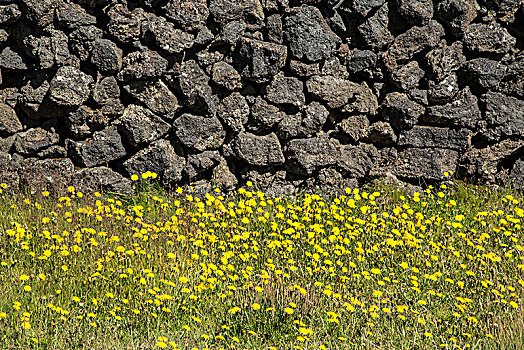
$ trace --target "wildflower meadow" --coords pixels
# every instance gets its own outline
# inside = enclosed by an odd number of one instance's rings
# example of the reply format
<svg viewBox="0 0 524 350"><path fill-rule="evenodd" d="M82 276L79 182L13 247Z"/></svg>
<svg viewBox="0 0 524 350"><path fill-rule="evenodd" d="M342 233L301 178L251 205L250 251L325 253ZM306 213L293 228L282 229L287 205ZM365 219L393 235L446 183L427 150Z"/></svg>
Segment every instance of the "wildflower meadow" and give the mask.
<svg viewBox="0 0 524 350"><path fill-rule="evenodd" d="M249 183L234 193L224 194L218 189L199 198L181 187L168 194L156 184L152 173L132 177L139 188L136 196L127 197L112 193L82 193L69 186L67 196L57 197L46 191L32 196L2 185L0 199L0 345L1 349L419 349L524 349L523 289L524 285L523 199L520 192L510 189L489 189L448 181L411 194L386 186L346 190L345 194L334 198L305 193L285 198L268 197Z"/></svg>

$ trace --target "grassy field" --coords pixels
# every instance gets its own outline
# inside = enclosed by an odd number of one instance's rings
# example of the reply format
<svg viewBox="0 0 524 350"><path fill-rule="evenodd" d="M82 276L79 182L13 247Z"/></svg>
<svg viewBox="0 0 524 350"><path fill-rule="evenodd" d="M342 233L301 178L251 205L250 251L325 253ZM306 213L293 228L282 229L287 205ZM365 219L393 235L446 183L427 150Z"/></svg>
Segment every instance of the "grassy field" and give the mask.
<svg viewBox="0 0 524 350"><path fill-rule="evenodd" d="M0 345L2 349L331 349L524 349L523 273L524 267L522 220L524 214L522 194L510 189L488 189L460 184L436 186L411 196L389 187L345 191L346 195L332 199L306 194L293 198L269 198L249 185L230 196L216 191L199 200L180 189L169 195L149 180L136 181L141 188L137 196L130 198L104 193L80 193L69 187L69 196L54 197L46 192L31 197L2 186L0 197Z"/></svg>

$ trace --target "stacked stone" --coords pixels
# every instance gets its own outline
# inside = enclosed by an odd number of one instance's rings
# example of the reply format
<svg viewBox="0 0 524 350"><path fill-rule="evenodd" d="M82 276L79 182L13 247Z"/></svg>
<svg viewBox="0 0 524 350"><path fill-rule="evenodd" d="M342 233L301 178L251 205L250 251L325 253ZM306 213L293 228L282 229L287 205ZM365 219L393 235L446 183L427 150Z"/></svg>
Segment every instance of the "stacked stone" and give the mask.
<svg viewBox="0 0 524 350"><path fill-rule="evenodd" d="M292 193L304 187L318 186L320 190L332 193L377 177L392 176L405 181L436 181L448 170L482 183L512 181L524 186L524 0L242 0L0 0L0 182L25 186L33 192L58 189L68 183L85 192L100 188L121 193L132 193L130 175L148 171L157 173L162 184L170 188L185 183L233 189L249 180L272 194Z"/></svg>

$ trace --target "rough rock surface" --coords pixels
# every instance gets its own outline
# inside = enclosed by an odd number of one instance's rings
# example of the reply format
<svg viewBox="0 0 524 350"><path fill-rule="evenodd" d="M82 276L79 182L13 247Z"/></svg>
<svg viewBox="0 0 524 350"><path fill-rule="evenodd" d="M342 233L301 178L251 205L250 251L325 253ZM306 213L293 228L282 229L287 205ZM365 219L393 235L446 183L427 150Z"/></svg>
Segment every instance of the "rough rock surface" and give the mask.
<svg viewBox="0 0 524 350"><path fill-rule="evenodd" d="M64 179L73 180L86 191L94 188L132 194L127 176L142 171L157 171L163 185L195 184L199 193L212 189L212 183L230 190L250 180L274 194L289 194L296 191L317 190L338 194L341 186L357 186L385 175L412 182L439 180L445 170L455 170L456 176L487 184L512 181L521 187L524 165L524 4L519 0L155 0L0 0L0 179L36 188L40 186L58 189L63 179L53 179L63 169ZM42 172L43 180L30 178Z"/></svg>

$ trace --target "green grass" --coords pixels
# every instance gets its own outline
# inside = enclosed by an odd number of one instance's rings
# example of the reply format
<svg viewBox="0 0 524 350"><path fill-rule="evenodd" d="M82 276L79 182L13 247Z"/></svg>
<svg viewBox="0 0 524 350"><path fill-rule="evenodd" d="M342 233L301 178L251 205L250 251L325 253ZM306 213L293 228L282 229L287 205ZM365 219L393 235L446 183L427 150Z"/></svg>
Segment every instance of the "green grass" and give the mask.
<svg viewBox="0 0 524 350"><path fill-rule="evenodd" d="M304 194L294 198L269 198L250 187L228 195L215 192L200 201L181 189L169 194L156 185L145 183L134 197L75 193L73 188L67 197L32 196L6 189L0 196L0 332L1 348L68 349L156 349L161 347L187 349L321 349L520 349L524 348L523 276L522 193L510 188L493 189L462 184L432 188L414 197L385 184L333 198Z"/></svg>

